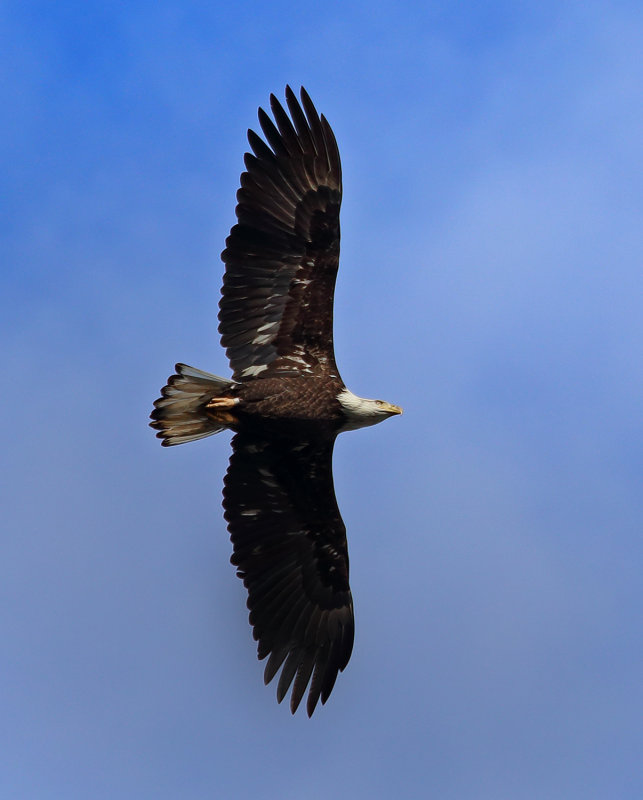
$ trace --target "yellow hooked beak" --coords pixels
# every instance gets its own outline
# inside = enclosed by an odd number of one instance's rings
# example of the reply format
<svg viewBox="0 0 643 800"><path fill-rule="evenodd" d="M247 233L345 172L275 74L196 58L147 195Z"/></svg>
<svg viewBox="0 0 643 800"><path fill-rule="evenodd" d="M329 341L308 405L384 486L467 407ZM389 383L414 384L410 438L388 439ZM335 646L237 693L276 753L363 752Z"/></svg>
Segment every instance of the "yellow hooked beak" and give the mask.
<svg viewBox="0 0 643 800"><path fill-rule="evenodd" d="M403 409L399 406L392 404L388 403L384 403L384 409L388 414L395 415L400 415L403 413Z"/></svg>

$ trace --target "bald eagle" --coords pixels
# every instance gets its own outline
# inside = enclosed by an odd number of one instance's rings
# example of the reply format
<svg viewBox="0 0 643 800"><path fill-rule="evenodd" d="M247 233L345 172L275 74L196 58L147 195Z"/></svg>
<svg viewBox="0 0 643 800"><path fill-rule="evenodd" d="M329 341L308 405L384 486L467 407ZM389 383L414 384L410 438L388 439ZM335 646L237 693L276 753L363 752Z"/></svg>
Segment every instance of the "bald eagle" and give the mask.
<svg viewBox="0 0 643 800"><path fill-rule="evenodd" d="M301 106L290 87L286 87L288 114L273 94L269 99L274 121L260 108L258 114L265 141L250 129L247 136L253 153L247 153L236 204L237 223L232 228L221 257L225 265L218 326L233 374L228 380L179 363L154 405L151 424L164 446L177 445L229 429L234 432L230 462L224 483L224 512L233 545L232 560L249 593L248 606L260 660L269 656L264 675L266 684L281 670L276 697L280 703L293 683L290 708L294 714L308 686L307 713L311 716L319 699L326 702L339 672L347 666L353 646L354 624L345 528L335 499L332 474L332 452L336 436L342 431L372 425L402 411L386 401L360 398L345 387L335 362L333 343L333 296L339 260L339 215L342 193L340 157L334 135L324 116L319 116L307 92L301 88Z"/></svg>

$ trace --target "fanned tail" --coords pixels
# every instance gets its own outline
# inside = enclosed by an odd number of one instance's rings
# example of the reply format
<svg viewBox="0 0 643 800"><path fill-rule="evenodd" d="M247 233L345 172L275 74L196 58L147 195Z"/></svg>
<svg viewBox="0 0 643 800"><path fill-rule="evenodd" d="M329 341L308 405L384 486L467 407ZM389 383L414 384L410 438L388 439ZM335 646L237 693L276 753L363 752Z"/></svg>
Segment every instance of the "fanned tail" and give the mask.
<svg viewBox="0 0 643 800"><path fill-rule="evenodd" d="M224 408L234 405L229 390L234 386L234 382L180 363L175 365L176 373L169 378L167 384L161 391L161 397L154 402L150 426L157 430L163 446L170 446L192 441L218 433L228 427L234 420L231 414ZM221 399L221 410L211 406L213 399ZM210 410L206 407L211 404Z"/></svg>

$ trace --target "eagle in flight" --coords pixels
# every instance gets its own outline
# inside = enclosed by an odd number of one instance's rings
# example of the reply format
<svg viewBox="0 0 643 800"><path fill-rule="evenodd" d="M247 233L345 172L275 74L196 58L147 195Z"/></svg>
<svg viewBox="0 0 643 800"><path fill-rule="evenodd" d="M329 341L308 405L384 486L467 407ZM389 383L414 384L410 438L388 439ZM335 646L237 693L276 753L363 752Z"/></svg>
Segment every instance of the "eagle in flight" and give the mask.
<svg viewBox="0 0 643 800"><path fill-rule="evenodd" d="M150 423L165 447L193 441L227 429L233 430L232 453L224 484L223 507L233 546L232 561L248 592L249 617L260 659L268 657L264 675L266 685L280 671L276 698L280 703L292 685L290 708L294 714L309 684L306 713L311 716L319 699L324 704L351 655L354 635L353 605L350 589L346 531L336 502L332 473L332 455L335 438L342 431L373 425L402 411L386 401L359 398L345 387L335 362L333 342L333 296L339 261L340 230L339 219L342 190L340 158L334 134L324 116L318 114L307 92L301 88L301 105L290 87L286 87L286 101L290 116L273 94L269 99L274 121L260 108L258 114L265 141L250 129L247 136L253 153L246 153L236 209L237 223L232 228L221 257L225 265L218 326L233 374L228 380L179 363L154 405Z"/></svg>

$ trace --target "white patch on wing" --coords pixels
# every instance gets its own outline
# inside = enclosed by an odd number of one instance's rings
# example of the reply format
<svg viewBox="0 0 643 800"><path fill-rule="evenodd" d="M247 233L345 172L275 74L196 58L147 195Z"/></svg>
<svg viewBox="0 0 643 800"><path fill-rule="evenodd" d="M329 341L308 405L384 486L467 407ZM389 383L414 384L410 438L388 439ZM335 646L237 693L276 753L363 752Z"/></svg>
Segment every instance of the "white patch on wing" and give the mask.
<svg viewBox="0 0 643 800"><path fill-rule="evenodd" d="M270 488L279 488L279 485L276 480L274 476L270 470L263 468L259 468L258 471L261 476L261 482L266 486Z"/></svg>
<svg viewBox="0 0 643 800"><path fill-rule="evenodd" d="M303 357L304 356L293 353L284 357L284 362L291 364L296 368L299 373L307 373L312 374L311 366L307 360Z"/></svg>
<svg viewBox="0 0 643 800"><path fill-rule="evenodd" d="M268 369L268 365L264 364L258 365L253 365L246 368L241 372L241 376L246 377L255 376Z"/></svg>
<svg viewBox="0 0 643 800"><path fill-rule="evenodd" d="M276 321L266 323L261 326L257 329L257 333L262 333L269 330L274 327L278 326L280 322Z"/></svg>
<svg viewBox="0 0 643 800"><path fill-rule="evenodd" d="M292 354L288 356L287 355L288 360L302 365L304 366L308 366L308 362L301 356L295 355L296 354Z"/></svg>
<svg viewBox="0 0 643 800"><path fill-rule="evenodd" d="M270 342L273 338L272 334L262 334L254 338L252 343L255 345L262 345Z"/></svg>

